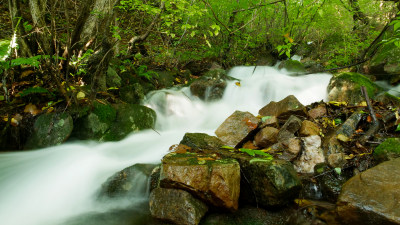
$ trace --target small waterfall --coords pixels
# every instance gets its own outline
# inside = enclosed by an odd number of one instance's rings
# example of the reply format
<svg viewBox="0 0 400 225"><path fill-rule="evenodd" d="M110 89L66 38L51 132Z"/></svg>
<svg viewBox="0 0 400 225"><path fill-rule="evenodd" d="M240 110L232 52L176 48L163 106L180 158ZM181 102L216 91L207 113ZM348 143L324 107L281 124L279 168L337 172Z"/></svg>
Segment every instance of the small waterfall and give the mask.
<svg viewBox="0 0 400 225"><path fill-rule="evenodd" d="M119 142L98 143L86 141L76 142L34 151L11 153L0 153L0 219L2 224L11 225L52 225L63 224L71 218L90 212L106 212L125 204L99 204L96 194L104 181L114 173L136 163L157 163L168 150L171 145L179 143L185 132L203 132L213 135L216 128L231 114L236 110L248 111L257 116L259 109L271 101L278 101L291 94L296 96L303 104L307 104L325 99L327 86L331 75L327 74L317 74L294 77L284 74L272 67L235 67L230 71L229 75L241 81L230 81L221 100L213 102L204 102L191 95L189 88L163 90L154 92L148 95L145 104L157 112L156 132L152 130L147 130L133 134Z"/></svg>

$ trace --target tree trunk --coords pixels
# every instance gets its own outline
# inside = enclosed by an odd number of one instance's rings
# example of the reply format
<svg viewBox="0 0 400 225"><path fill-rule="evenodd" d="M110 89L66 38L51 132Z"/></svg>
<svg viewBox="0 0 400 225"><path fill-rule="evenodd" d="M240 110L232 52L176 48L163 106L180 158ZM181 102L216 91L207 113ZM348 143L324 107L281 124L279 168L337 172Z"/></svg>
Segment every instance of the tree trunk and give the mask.
<svg viewBox="0 0 400 225"><path fill-rule="evenodd" d="M45 16L46 9L47 5L47 0L29 0L30 13L31 13L32 18L36 35L37 43L39 44L39 48L42 50L45 55L53 55L51 38L51 33L46 23Z"/></svg>
<svg viewBox="0 0 400 225"><path fill-rule="evenodd" d="M32 52L30 47L29 42L26 37L22 37L25 33L24 26L23 28L23 23L20 18L21 18L20 5L20 0L9 0L9 10L12 23L12 27L14 36L19 47L18 52L18 56L23 57L30 57L32 56Z"/></svg>

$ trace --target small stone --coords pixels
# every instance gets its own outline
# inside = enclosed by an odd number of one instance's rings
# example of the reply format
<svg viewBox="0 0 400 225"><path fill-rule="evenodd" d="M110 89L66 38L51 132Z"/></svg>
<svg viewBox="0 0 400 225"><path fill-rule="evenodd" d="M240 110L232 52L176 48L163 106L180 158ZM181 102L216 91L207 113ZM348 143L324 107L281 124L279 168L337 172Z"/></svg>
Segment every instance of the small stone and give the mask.
<svg viewBox="0 0 400 225"><path fill-rule="evenodd" d="M301 151L301 140L298 138L290 138L289 141L289 143L287 151L291 154L295 156L297 156L300 151Z"/></svg>
<svg viewBox="0 0 400 225"><path fill-rule="evenodd" d="M313 119L317 119L318 118L326 115L327 111L325 105L318 105L317 107L312 109L308 111L309 116Z"/></svg>
<svg viewBox="0 0 400 225"><path fill-rule="evenodd" d="M273 127L265 127L256 134L255 138L255 142L256 146L263 148L268 147L273 144L277 142L277 138L279 130Z"/></svg>
<svg viewBox="0 0 400 225"><path fill-rule="evenodd" d="M304 120L302 123L300 130L300 135L303 136L319 135L320 133L320 129L318 125L308 120Z"/></svg>
<svg viewBox="0 0 400 225"><path fill-rule="evenodd" d="M276 116L266 116L261 118L262 123L260 127L261 128L268 127L266 126L271 127L278 128L279 125L278 120Z"/></svg>
<svg viewBox="0 0 400 225"><path fill-rule="evenodd" d="M347 162L345 158L345 154L343 153L337 153L333 154L330 154L328 157L328 162L329 166L333 167L334 168L343 168L343 167L346 163Z"/></svg>
<svg viewBox="0 0 400 225"><path fill-rule="evenodd" d="M304 146L304 149L301 156L299 160L295 161L295 167L297 171L297 172L304 173L313 173L315 165L325 162L325 158L323 154L323 152L321 148L321 137L317 135L312 135L314 136L310 136L303 138L302 138Z"/></svg>
<svg viewBox="0 0 400 225"><path fill-rule="evenodd" d="M293 115L292 115L281 128L278 134L278 141L282 143L284 146L288 146L290 137L291 138L293 138L295 137L295 133L300 129L302 121L297 117Z"/></svg>

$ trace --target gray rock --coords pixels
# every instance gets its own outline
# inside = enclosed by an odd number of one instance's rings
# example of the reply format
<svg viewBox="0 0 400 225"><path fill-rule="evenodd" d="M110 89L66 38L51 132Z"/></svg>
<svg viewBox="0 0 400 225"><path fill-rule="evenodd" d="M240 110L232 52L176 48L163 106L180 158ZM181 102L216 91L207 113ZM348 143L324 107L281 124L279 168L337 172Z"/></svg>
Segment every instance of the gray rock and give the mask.
<svg viewBox="0 0 400 225"><path fill-rule="evenodd" d="M73 121L71 116L67 113L52 113L48 114L43 114L38 117L35 122L33 127L33 131L31 135L28 139L25 145L25 149L31 149L42 148L61 144L68 139L73 129Z"/></svg>
<svg viewBox="0 0 400 225"><path fill-rule="evenodd" d="M301 128L302 121L297 117L293 115L285 122L285 123L279 131L278 136L278 141L287 147L289 145L289 141L290 139L295 137L295 133Z"/></svg>
<svg viewBox="0 0 400 225"><path fill-rule="evenodd" d="M136 164L126 168L116 173L109 178L107 180L102 186L98 197L102 198L107 197L112 198L116 197L121 198L128 198L141 197L148 196L148 180L150 176L152 171L156 166L155 164Z"/></svg>
<svg viewBox="0 0 400 225"><path fill-rule="evenodd" d="M133 83L135 84L130 85L120 88L120 91L119 91L121 99L127 103L136 104L140 103L140 101L144 98L145 94L142 86L138 83Z"/></svg>
<svg viewBox="0 0 400 225"><path fill-rule="evenodd" d="M156 188L151 193L149 202L151 215L156 218L163 220L170 221L176 224L181 225L197 225L205 214L209 208L204 203L197 199L187 192L183 190Z"/></svg>
<svg viewBox="0 0 400 225"><path fill-rule="evenodd" d="M220 139L225 143L233 147L240 143L249 133L257 128L259 121L259 119L250 113L248 112L235 111L232 115L227 118L217 129L215 133L219 139Z"/></svg>
<svg viewBox="0 0 400 225"><path fill-rule="evenodd" d="M400 224L400 188L400 177L399 173L400 169L400 159L390 160L354 176L343 185L342 190L337 203L337 211L339 216L342 220L342 224L356 225L395 224Z"/></svg>

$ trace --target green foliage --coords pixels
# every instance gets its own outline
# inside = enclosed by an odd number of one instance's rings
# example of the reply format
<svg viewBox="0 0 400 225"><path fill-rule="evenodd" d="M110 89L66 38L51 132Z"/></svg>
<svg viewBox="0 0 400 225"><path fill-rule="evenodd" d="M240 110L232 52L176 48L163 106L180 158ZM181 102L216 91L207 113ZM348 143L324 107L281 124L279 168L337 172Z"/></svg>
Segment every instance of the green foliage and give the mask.
<svg viewBox="0 0 400 225"><path fill-rule="evenodd" d="M140 67L135 68L135 70L136 74L140 77L142 77L148 80L148 81L152 81L153 79L158 77L158 74L155 72L147 69L147 66L143 65L138 66Z"/></svg>
<svg viewBox="0 0 400 225"><path fill-rule="evenodd" d="M42 87L30 87L26 89L20 92L19 91L19 96L22 97L23 97L33 94L48 94L54 96L54 94L50 92L46 89Z"/></svg>
<svg viewBox="0 0 400 225"><path fill-rule="evenodd" d="M251 156L259 155L260 156L272 157L271 155L261 150L257 150L242 148L240 148L239 151L246 153Z"/></svg>

